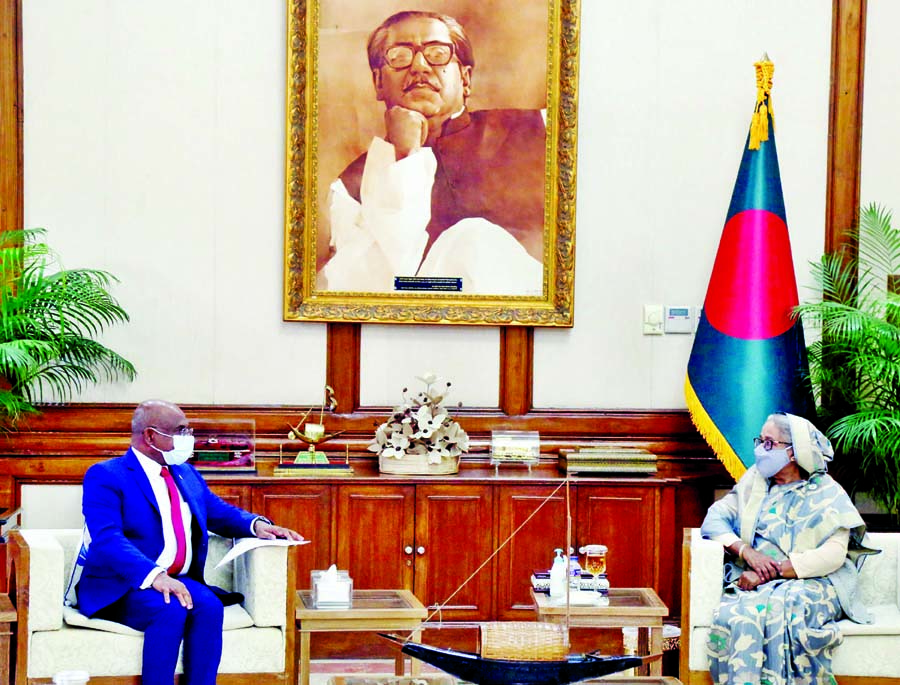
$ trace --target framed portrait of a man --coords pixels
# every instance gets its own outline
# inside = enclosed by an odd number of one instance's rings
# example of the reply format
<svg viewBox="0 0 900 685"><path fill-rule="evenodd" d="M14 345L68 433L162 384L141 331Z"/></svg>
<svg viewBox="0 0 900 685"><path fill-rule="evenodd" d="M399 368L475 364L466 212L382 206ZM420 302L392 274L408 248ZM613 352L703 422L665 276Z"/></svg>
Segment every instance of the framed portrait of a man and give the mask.
<svg viewBox="0 0 900 685"><path fill-rule="evenodd" d="M578 0L403 0L289 0L287 21L286 162L284 320L572 326L573 322Z"/></svg>

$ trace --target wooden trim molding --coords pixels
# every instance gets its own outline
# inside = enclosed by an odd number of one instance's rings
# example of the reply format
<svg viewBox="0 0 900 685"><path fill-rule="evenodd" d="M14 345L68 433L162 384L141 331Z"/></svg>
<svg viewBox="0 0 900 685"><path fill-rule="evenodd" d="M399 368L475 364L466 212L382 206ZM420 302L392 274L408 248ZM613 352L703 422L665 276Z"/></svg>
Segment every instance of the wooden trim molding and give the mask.
<svg viewBox="0 0 900 685"><path fill-rule="evenodd" d="M361 327L359 323L339 323L332 322L327 325L326 383L331 386L338 404L335 410L341 413L352 413L359 408L360 396Z"/></svg>
<svg viewBox="0 0 900 685"><path fill-rule="evenodd" d="M22 96L23 88L21 32L22 28L22 13L21 0L0 0L0 231L23 228L23 135Z"/></svg>
<svg viewBox="0 0 900 685"><path fill-rule="evenodd" d="M844 231L857 223L860 200L861 152L864 78L865 35L867 0L833 0L833 13L831 63L831 81L827 168L825 245L825 252L834 252L849 241Z"/></svg>
<svg viewBox="0 0 900 685"><path fill-rule="evenodd" d="M499 406L504 413L511 416L526 415L532 407L533 375L534 341L534 327L501 327L500 332L500 355Z"/></svg>
<svg viewBox="0 0 900 685"><path fill-rule="evenodd" d="M471 436L473 453L487 452L491 430L498 428L514 430L532 430L541 432L542 450L548 453L587 444L603 443L644 447L656 452L703 456L711 454L694 428L686 411L652 410L601 411L597 410L534 410L522 416L507 416L497 408L463 408L453 413ZM107 455L121 453L128 445L133 404L84 404L44 407L42 415L24 419L17 431L0 435L0 455ZM308 407L278 407L190 405L181 405L190 419L254 419L256 427L257 451L276 454L284 436L286 422L295 421ZM343 431L335 441L323 444L325 450L363 452L373 436L375 423L385 420L391 411L391 407L367 407L351 413L328 413L325 422L330 431Z"/></svg>

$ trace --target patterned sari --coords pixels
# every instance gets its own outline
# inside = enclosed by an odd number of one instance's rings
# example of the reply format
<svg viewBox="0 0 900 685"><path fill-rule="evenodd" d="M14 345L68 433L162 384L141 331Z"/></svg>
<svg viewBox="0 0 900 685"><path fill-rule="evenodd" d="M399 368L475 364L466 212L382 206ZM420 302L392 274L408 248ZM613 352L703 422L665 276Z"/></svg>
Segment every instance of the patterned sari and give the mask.
<svg viewBox="0 0 900 685"><path fill-rule="evenodd" d="M815 685L836 683L831 673L832 652L843 639L835 621L844 615L860 624L871 621L857 594L857 565L866 554L877 553L866 545L864 522L843 488L826 473L826 462L835 454L827 438L804 418L787 414L796 461L808 478L780 485L763 477L752 465L729 494L711 506L701 528L704 537L715 539L734 534L760 552L782 562L791 554L816 549L840 530L850 530L848 553L841 567L824 577L788 579L778 578L745 592L735 584L747 567L741 559L726 562L722 601L714 616L708 646L711 674L716 685Z"/></svg>
<svg viewBox="0 0 900 685"><path fill-rule="evenodd" d="M835 682L831 672L831 655L843 638L835 622L841 615L841 605L837 592L828 578L790 579L775 579L751 591L741 591L734 583L744 569L730 562L726 571L727 586L713 620L709 641L710 669L714 683L724 685L749 683L767 685L789 685L795 683L830 685ZM752 547L782 561L794 547L795 532L806 527L815 515L804 502L809 494L807 481L772 486L763 501Z"/></svg>

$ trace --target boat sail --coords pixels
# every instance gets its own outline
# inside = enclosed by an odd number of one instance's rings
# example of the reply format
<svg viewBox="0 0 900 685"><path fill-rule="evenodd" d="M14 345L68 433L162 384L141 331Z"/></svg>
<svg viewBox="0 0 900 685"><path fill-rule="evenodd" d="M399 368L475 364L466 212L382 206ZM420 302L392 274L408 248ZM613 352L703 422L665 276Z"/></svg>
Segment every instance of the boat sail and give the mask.
<svg viewBox="0 0 900 685"><path fill-rule="evenodd" d="M661 654L642 657L627 655L602 655L597 651L580 654L569 654L569 582L566 586L566 621L563 625L529 622L503 622L483 624L481 628L481 648L479 654L426 645L394 635L379 633L379 636L399 646L403 653L425 662L453 676L478 685L563 685L616 673L630 668L644 666L654 660L661 658ZM571 515L569 505L569 478L567 477L535 510L425 621L430 619L496 555L537 512L547 502L565 485L566 491L567 515L567 548L571 548Z"/></svg>

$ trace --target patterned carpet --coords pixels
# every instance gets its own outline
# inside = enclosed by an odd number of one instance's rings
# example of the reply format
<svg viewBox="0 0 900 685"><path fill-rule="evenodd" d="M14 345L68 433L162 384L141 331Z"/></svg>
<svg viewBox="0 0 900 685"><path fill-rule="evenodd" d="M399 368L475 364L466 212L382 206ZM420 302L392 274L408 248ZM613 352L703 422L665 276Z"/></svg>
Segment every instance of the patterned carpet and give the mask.
<svg viewBox="0 0 900 685"><path fill-rule="evenodd" d="M357 659L353 660L312 660L310 666L310 685L328 685L330 677L342 675L346 676L365 677L371 675L375 684L375 679L387 679L394 678L394 661L389 659L383 660L372 660ZM431 681L448 679L450 677L424 663L421 668L424 678ZM409 673L409 664L407 663L407 673Z"/></svg>

